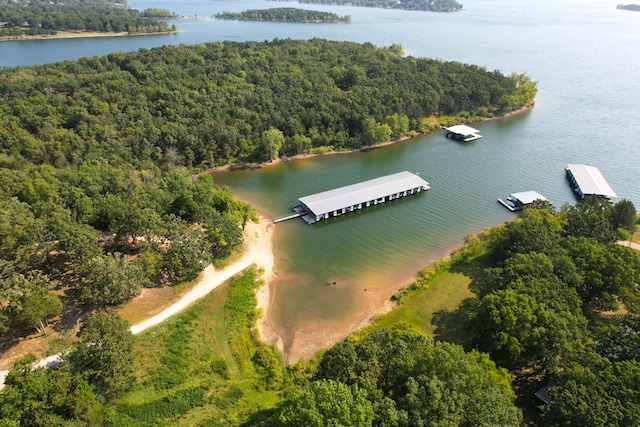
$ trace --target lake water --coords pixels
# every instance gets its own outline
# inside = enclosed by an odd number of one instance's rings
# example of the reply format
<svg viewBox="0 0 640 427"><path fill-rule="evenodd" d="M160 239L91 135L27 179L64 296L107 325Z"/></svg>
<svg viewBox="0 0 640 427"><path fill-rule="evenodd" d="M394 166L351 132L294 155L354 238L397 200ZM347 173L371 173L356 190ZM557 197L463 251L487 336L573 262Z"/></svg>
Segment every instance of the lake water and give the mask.
<svg viewBox="0 0 640 427"><path fill-rule="evenodd" d="M532 111L505 119L475 124L485 138L468 144L457 144L437 132L370 152L315 157L283 163L258 170L216 174L216 181L231 186L235 193L254 204L268 219L287 214L298 197L406 169L420 174L433 188L426 193L311 226L297 220L276 225L277 278L273 286L271 324L283 336L287 353L304 354L326 340L341 338L348 329L366 320L397 286L410 280L421 267L446 254L466 236L514 217L495 201L516 191L537 190L558 206L575 201L563 173L567 163L584 163L597 166L620 197L631 200L640 208L640 77L640 13L616 10L617 1L529 0L512 1L486 0L464 1L464 12L444 14L254 1L194 1L132 0L132 8L161 7L200 18L175 20L182 32L168 35L0 43L0 66L26 65L172 44L189 44L220 40L269 40L276 38L348 40L386 46L399 42L408 54L476 64L507 73L526 72L539 84L536 104ZM218 21L207 17L219 12L283 6L308 8L352 15L351 24L309 24Z"/></svg>

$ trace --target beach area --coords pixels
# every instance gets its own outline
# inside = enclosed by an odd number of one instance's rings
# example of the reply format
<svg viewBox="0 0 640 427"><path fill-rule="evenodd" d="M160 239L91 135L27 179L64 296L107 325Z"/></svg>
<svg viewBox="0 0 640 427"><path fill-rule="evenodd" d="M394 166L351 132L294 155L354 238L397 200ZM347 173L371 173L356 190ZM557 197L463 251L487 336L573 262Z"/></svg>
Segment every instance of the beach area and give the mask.
<svg viewBox="0 0 640 427"><path fill-rule="evenodd" d="M48 35L49 34L31 35L10 36L0 37L0 42L5 41L15 41L38 40L64 39L79 38L111 37L139 36L175 33L176 31L172 31L156 33L141 33L119 32L109 32L87 31L57 31L56 34Z"/></svg>

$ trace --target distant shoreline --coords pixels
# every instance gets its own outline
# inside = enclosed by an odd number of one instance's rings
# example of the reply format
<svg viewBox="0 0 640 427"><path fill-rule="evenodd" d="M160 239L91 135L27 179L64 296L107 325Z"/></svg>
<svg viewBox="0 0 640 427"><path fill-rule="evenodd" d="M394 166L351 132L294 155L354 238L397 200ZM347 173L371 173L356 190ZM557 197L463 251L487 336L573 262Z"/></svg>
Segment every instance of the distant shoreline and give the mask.
<svg viewBox="0 0 640 427"><path fill-rule="evenodd" d="M30 35L10 36L0 37L0 42L5 41L18 41L37 40L60 39L82 38L105 37L113 37L136 36L167 34L176 33L179 31L170 31L137 33L121 32L108 32L86 31L59 31L53 35Z"/></svg>

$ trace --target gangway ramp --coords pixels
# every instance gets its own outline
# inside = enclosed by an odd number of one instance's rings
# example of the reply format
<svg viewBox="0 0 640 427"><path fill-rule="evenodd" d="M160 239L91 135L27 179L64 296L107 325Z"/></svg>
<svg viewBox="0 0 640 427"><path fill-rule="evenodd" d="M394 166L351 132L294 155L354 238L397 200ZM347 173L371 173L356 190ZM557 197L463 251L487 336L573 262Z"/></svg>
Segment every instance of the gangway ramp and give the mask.
<svg viewBox="0 0 640 427"><path fill-rule="evenodd" d="M303 212L296 212L296 213L283 217L275 219L273 221L274 224L296 218L300 217L305 213Z"/></svg>

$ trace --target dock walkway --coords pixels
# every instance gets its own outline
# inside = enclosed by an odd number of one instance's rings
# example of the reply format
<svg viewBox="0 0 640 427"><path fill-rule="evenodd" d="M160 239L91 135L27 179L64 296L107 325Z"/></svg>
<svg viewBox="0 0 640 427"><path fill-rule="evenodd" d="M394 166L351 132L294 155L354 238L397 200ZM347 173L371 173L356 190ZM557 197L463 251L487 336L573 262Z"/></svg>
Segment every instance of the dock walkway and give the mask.
<svg viewBox="0 0 640 427"><path fill-rule="evenodd" d="M303 212L297 212L290 215L283 217L275 219L273 221L274 224L292 219L297 218L303 215L305 213Z"/></svg>

